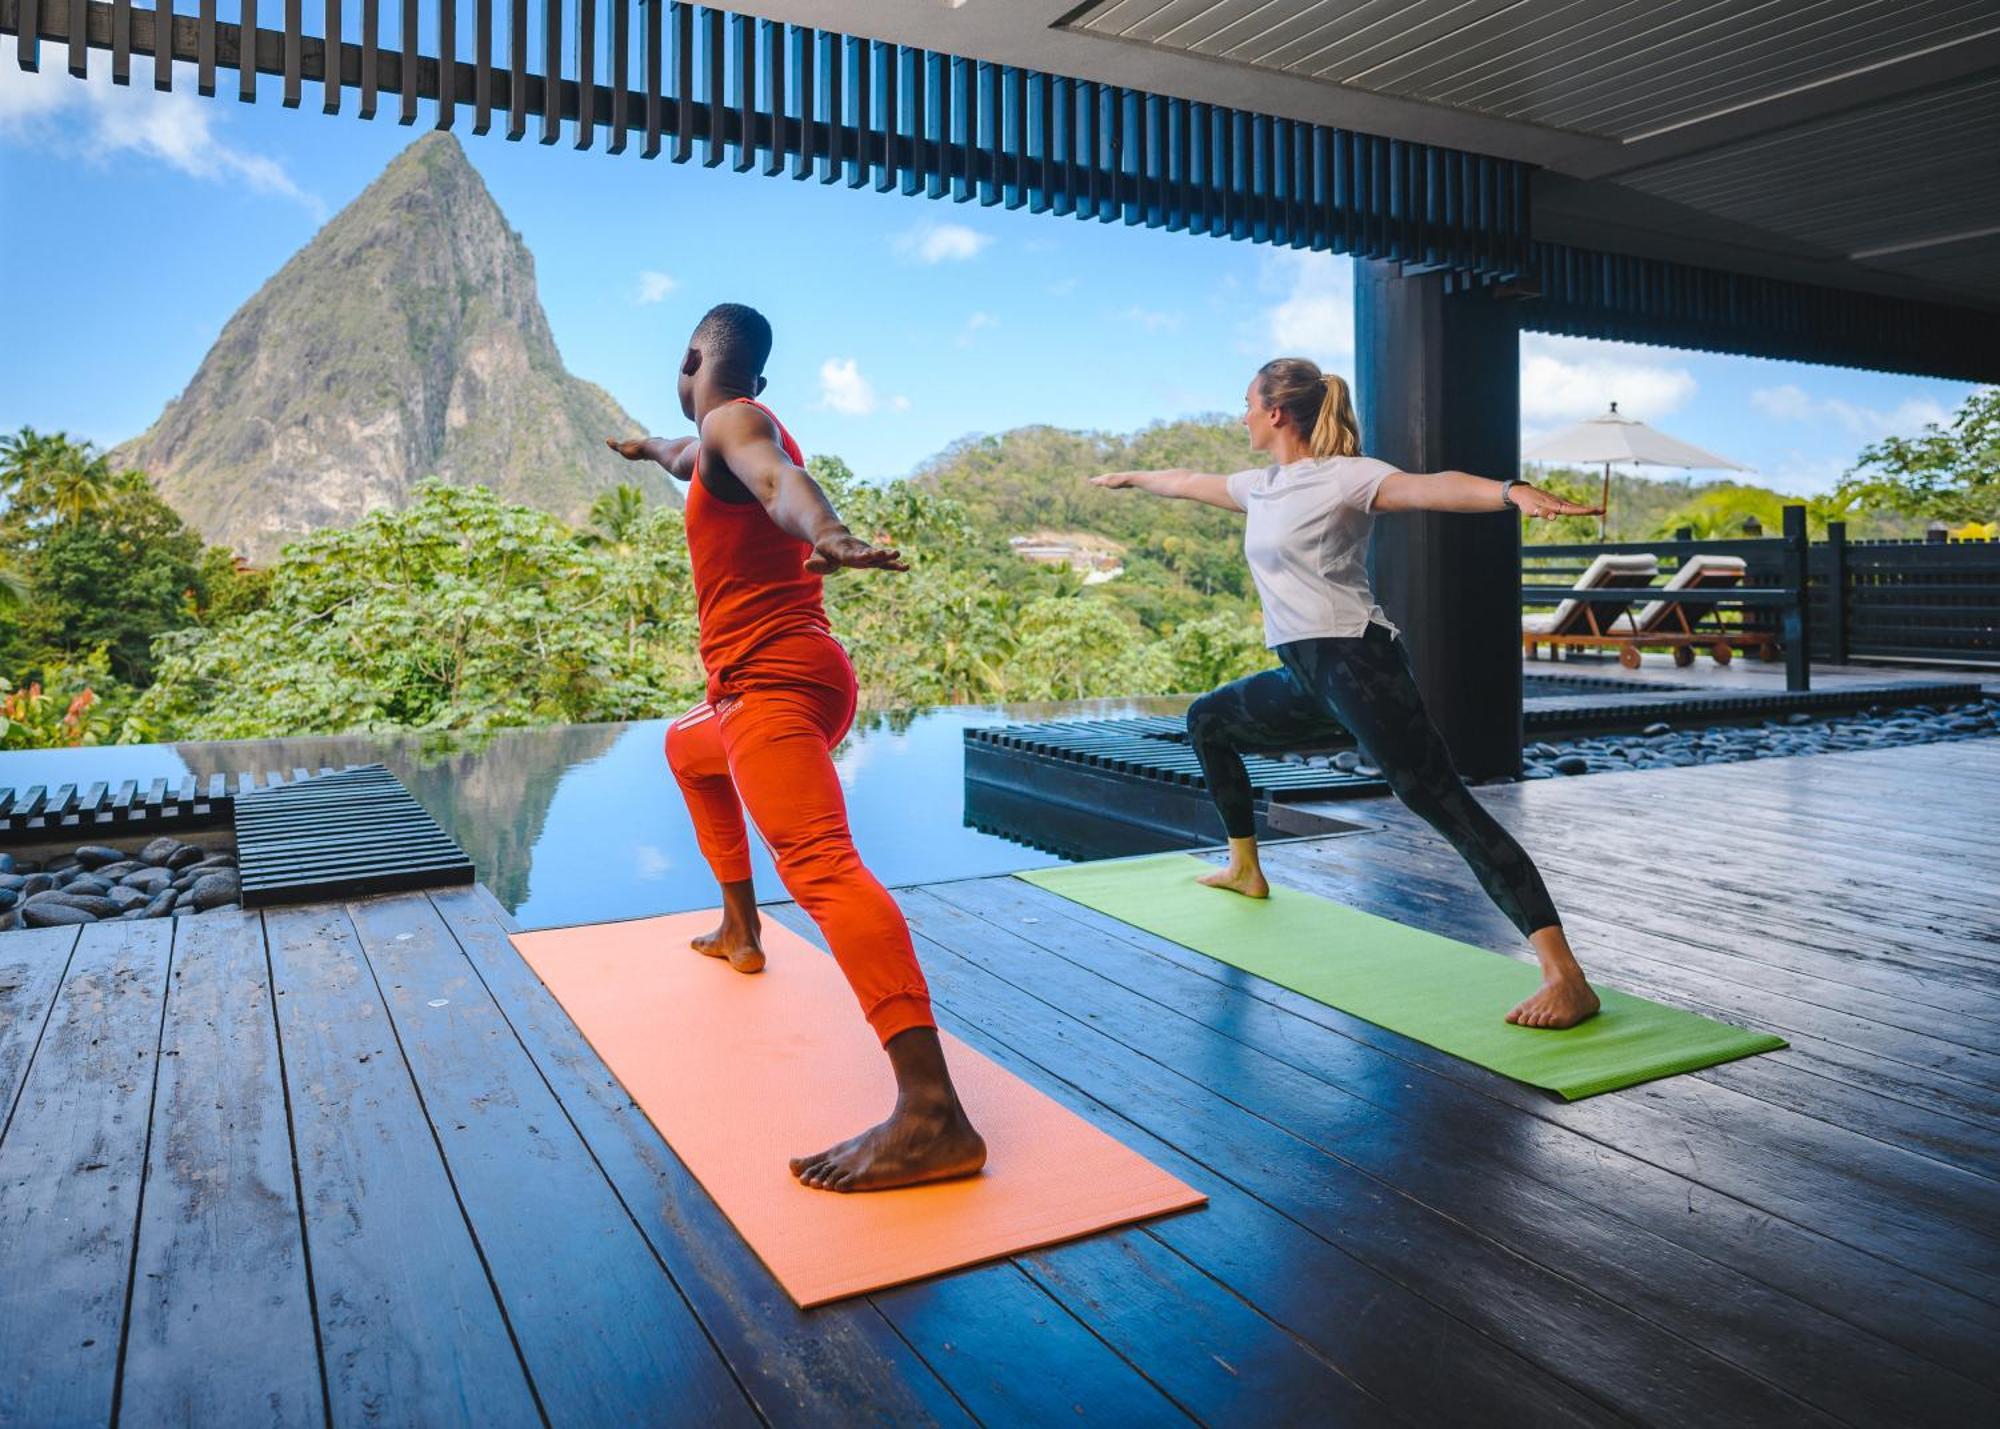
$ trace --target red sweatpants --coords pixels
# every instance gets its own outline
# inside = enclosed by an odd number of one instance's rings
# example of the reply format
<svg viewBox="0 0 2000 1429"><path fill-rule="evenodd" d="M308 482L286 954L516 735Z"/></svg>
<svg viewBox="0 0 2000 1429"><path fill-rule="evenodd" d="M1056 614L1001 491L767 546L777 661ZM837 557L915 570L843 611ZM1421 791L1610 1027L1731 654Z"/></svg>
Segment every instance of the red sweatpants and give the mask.
<svg viewBox="0 0 2000 1429"><path fill-rule="evenodd" d="M845 801L830 753L854 719L856 680L845 653L830 636L800 635L769 642L749 668L732 670L710 687L721 696L697 706L668 726L665 753L692 816L700 846L719 884L750 879L744 809L769 845L785 888L819 927L881 1043L912 1027L934 1026L928 992L904 917L890 895L859 859L847 821Z"/></svg>

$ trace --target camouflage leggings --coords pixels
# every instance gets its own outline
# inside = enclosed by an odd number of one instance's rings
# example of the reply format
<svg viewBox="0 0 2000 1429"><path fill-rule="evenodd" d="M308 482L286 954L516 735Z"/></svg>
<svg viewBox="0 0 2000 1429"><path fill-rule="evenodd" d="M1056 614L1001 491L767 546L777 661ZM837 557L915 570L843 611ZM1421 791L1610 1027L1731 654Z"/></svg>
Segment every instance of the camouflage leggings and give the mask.
<svg viewBox="0 0 2000 1429"><path fill-rule="evenodd" d="M1189 736L1226 829L1232 839L1255 836L1253 793L1241 752L1271 753L1337 741L1351 732L1365 757L1381 769L1395 796L1444 836L1466 861L1498 908L1525 934L1560 923L1539 871L1518 843L1471 794L1455 770L1443 740L1426 713L1400 641L1375 624L1364 637L1304 640L1276 647L1283 667L1240 679L1196 700L1186 713Z"/></svg>

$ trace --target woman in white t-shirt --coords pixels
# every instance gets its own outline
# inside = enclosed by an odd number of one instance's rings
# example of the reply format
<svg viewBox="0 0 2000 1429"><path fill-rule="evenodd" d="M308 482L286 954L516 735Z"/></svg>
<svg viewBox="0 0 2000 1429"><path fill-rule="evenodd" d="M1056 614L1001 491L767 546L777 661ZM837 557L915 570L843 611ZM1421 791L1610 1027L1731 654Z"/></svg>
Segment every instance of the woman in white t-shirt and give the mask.
<svg viewBox="0 0 2000 1429"><path fill-rule="evenodd" d="M1271 456L1273 465L1225 476L1181 470L1109 473L1091 479L1099 487L1139 489L1246 513L1245 551L1263 607L1266 640L1282 666L1231 683L1195 702L1188 712L1188 733L1229 836L1230 864L1201 882L1255 898L1269 896L1258 858L1252 792L1241 753L1281 751L1352 735L1401 800L1447 838L1471 866L1489 895L1529 940L1542 966L1542 988L1505 1015L1508 1022L1543 1028L1569 1027L1598 1011L1598 1000L1572 954L1543 881L1525 851L1467 790L1422 702L1396 630L1372 598L1364 565L1373 513L1403 510L1478 512L1513 508L1533 517L1596 513L1516 480L1494 481L1460 472L1411 475L1360 453L1358 427L1345 381L1300 358L1265 363L1247 390L1245 420L1253 449Z"/></svg>

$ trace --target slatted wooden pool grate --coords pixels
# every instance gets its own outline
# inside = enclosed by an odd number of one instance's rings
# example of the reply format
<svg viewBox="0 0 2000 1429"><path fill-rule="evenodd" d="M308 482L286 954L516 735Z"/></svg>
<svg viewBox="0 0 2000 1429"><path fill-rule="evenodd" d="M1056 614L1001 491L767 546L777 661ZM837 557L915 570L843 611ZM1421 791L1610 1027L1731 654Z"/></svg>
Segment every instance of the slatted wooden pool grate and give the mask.
<svg viewBox="0 0 2000 1429"><path fill-rule="evenodd" d="M234 813L243 905L251 907L473 883L475 870L470 858L384 766L370 763L247 794L236 800Z"/></svg>

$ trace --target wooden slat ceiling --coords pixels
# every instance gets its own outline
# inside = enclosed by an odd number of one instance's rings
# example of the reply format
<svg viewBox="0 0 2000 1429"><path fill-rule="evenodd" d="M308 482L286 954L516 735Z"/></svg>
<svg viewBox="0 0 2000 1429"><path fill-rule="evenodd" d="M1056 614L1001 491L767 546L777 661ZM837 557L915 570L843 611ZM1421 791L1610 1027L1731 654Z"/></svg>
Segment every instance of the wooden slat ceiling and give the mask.
<svg viewBox="0 0 2000 1429"><path fill-rule="evenodd" d="M1473 121L1534 125L1548 137L1539 161L1596 189L1564 188L1563 205L1586 231L1594 219L1629 231L1648 226L1698 245L1708 224L1713 242L1746 253L1806 255L1844 268L1855 280L1914 280L1945 300L2000 305L2000 0L1100 0L1065 17L1067 33L1146 46L1165 63L1214 65L1320 82L1347 95L1414 102ZM1841 282L1838 272L1822 268L1813 280Z"/></svg>
<svg viewBox="0 0 2000 1429"><path fill-rule="evenodd" d="M1981 34L2000 24L2000 9L1990 0L1104 0L1070 21L1086 31L1583 134L1631 140L1883 62Z"/></svg>

